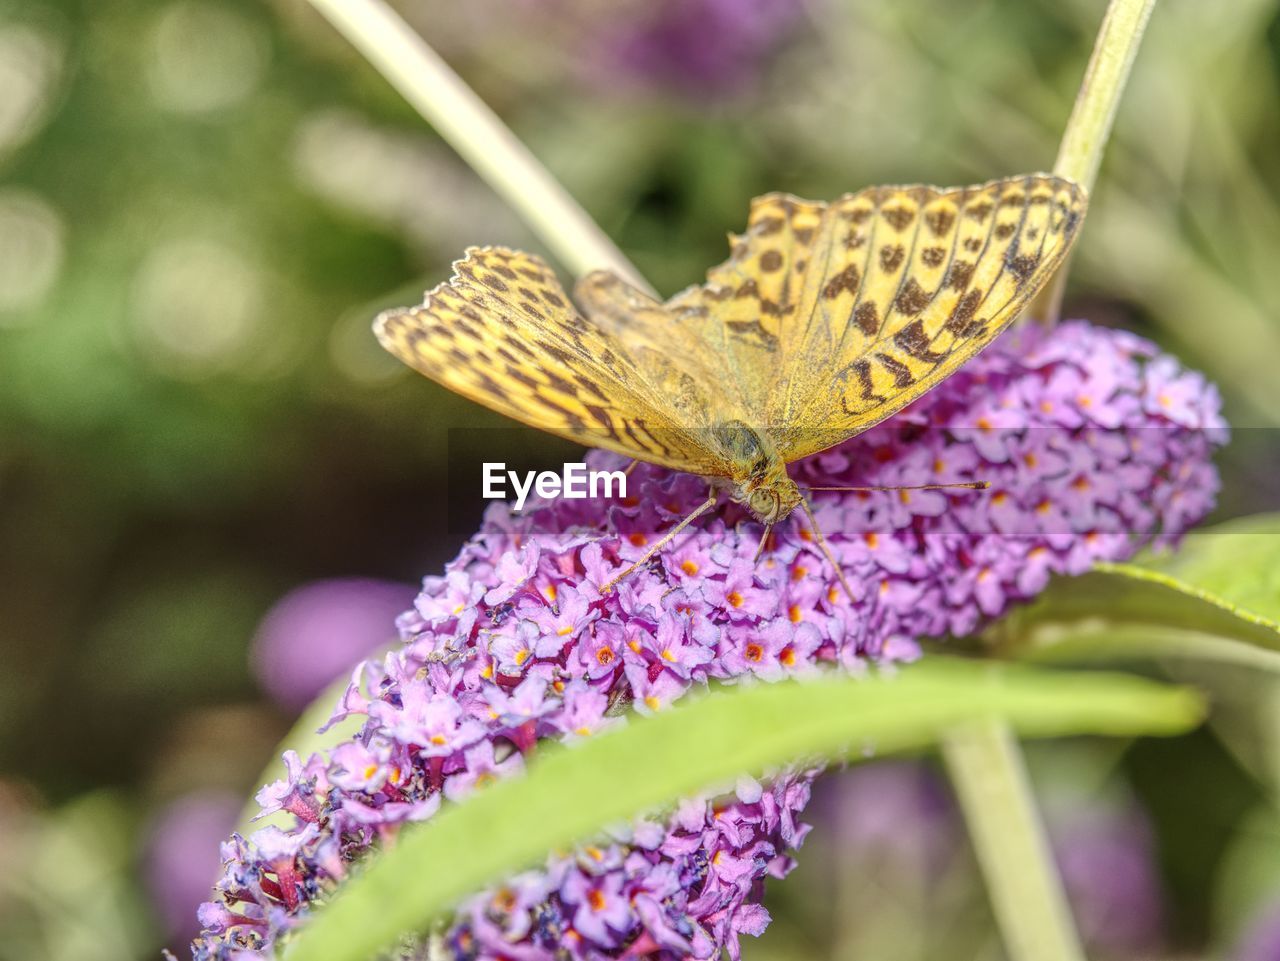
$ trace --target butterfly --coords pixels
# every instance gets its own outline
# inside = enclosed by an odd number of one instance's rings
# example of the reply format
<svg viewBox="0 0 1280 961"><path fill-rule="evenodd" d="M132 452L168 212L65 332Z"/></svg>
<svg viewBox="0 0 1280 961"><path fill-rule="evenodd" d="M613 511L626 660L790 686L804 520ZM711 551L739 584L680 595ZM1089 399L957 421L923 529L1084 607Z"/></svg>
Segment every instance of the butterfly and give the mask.
<svg viewBox="0 0 1280 961"><path fill-rule="evenodd" d="M377 339L398 359L448 388L523 423L639 460L712 478L708 498L610 584L642 564L726 493L768 529L801 506L830 559L807 502L785 465L833 446L883 421L938 384L986 346L1019 315L1062 264L1079 230L1087 205L1085 188L1063 177L1032 173L950 190L921 185L871 187L824 204L774 192L753 200L744 234L730 235L731 257L708 272L707 280L662 302L607 271L592 272L574 286L575 307L549 267L537 256L500 247L469 248L448 281L427 292L422 305L383 312L373 324Z"/></svg>

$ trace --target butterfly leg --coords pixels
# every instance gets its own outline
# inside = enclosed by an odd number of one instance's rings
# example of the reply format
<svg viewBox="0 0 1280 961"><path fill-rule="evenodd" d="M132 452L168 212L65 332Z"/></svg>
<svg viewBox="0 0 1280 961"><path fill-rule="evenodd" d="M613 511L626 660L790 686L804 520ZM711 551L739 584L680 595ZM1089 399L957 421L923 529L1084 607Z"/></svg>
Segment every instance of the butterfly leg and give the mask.
<svg viewBox="0 0 1280 961"><path fill-rule="evenodd" d="M856 599L849 583L836 559L832 553L820 528L807 498L802 497L800 503L813 529L817 543L836 575L851 603L856 604Z"/></svg>
<svg viewBox="0 0 1280 961"><path fill-rule="evenodd" d="M765 551L767 545L772 531L773 524L769 523L764 526L762 535L753 558L753 564L758 562Z"/></svg>
<svg viewBox="0 0 1280 961"><path fill-rule="evenodd" d="M601 587L601 594L608 593L615 585L647 562L695 519L714 507L719 499L719 493L713 486L709 491L707 500L685 517L665 534L637 560Z"/></svg>

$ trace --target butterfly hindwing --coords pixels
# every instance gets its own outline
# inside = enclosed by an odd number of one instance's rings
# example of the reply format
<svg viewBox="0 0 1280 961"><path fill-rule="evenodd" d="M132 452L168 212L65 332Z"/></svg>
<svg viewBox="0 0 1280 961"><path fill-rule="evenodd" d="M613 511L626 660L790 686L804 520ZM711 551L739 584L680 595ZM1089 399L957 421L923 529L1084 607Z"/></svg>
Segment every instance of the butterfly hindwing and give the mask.
<svg viewBox="0 0 1280 961"><path fill-rule="evenodd" d="M814 299L814 286L826 267L815 259L815 251L824 249L825 204L800 200L785 194L770 194L753 200L745 233L729 237L732 255L726 262L708 271L706 282L677 293L665 305L678 325L696 332L707 354L715 357L721 371L717 380L721 394L732 399L754 426L772 429L782 423L774 417L773 405L785 360L794 355L789 342Z"/></svg>
<svg viewBox="0 0 1280 961"><path fill-rule="evenodd" d="M739 405L736 393L724 386L733 369L710 343L702 326L676 316L667 306L606 270L590 273L575 285L574 298L591 324L623 344L630 361L651 389L671 407L679 423L692 429L705 429L728 421L750 419L750 413Z"/></svg>

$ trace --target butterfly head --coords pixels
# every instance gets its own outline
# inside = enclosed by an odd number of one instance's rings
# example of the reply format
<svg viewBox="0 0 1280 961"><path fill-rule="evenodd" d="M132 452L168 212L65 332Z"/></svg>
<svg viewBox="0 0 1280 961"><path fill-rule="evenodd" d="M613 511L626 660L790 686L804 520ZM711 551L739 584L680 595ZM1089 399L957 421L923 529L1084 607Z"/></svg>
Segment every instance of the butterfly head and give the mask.
<svg viewBox="0 0 1280 961"><path fill-rule="evenodd" d="M802 495L795 484L785 472L784 467L780 475L753 485L750 481L737 485L732 495L733 499L747 507L757 520L766 524L773 524L785 518L799 505Z"/></svg>

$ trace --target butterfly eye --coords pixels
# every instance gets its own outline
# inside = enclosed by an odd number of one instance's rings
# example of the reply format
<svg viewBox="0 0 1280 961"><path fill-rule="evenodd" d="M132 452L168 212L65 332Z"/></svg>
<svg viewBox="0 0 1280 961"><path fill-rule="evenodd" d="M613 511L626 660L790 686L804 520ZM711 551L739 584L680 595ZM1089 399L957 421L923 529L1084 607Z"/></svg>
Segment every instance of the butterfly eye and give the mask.
<svg viewBox="0 0 1280 961"><path fill-rule="evenodd" d="M751 493L749 500L749 506L752 511L761 515L770 515L777 506L777 498L775 493L768 489L761 488Z"/></svg>

